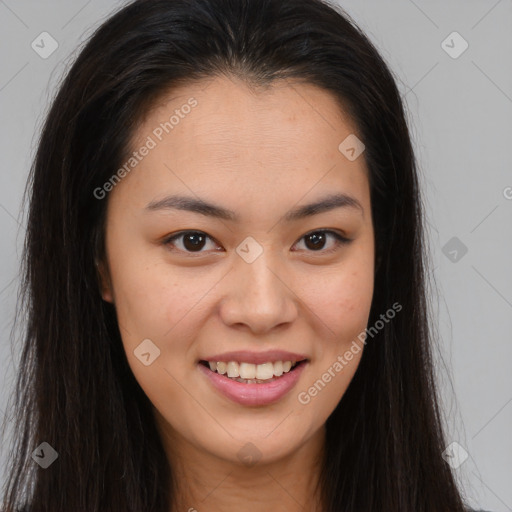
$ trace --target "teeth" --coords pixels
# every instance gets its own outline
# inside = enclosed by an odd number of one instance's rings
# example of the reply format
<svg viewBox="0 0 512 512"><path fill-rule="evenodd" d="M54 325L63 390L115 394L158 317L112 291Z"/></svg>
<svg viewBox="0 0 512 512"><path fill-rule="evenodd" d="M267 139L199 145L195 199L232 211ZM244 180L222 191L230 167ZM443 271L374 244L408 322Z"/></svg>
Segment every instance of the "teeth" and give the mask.
<svg viewBox="0 0 512 512"><path fill-rule="evenodd" d="M256 365L254 364L244 363L240 363L239 368L239 370L240 378L247 379L255 379L256 377Z"/></svg>
<svg viewBox="0 0 512 512"><path fill-rule="evenodd" d="M288 372L296 365L296 361L280 361L263 363L258 365L244 362L239 363L235 361L227 362L208 362L210 369L222 375L227 374L227 376L241 382L246 381L249 383L254 383L258 381L271 380L275 377L279 377Z"/></svg>
<svg viewBox="0 0 512 512"><path fill-rule="evenodd" d="M283 373L283 365L282 361L278 361L273 364L273 374L276 376L281 376Z"/></svg>
<svg viewBox="0 0 512 512"><path fill-rule="evenodd" d="M274 376L274 372L273 363L266 363L258 365L255 369L256 369L256 378L262 380L269 379L273 377Z"/></svg>
<svg viewBox="0 0 512 512"><path fill-rule="evenodd" d="M240 376L239 371L239 364L236 362L231 361L227 363L227 376L229 377L233 377L235 378Z"/></svg>

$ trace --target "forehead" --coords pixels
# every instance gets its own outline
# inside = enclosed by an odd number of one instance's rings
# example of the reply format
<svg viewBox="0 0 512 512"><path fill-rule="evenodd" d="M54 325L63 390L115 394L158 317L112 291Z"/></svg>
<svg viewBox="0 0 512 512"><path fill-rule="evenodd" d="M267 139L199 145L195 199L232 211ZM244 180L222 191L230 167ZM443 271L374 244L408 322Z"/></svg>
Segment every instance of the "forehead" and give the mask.
<svg viewBox="0 0 512 512"><path fill-rule="evenodd" d="M145 146L151 147L128 178L132 193L152 199L155 192L179 189L183 192L223 199L229 193L247 201L279 196L285 201L295 203L318 186L324 193L334 186L340 191L359 195L360 201L364 203L368 185L364 157L349 161L340 151L339 146L347 137L357 133L357 128L331 93L310 84L281 80L264 89L253 89L237 79L224 77L215 78L178 87L161 96L139 126L134 134L130 150L135 151Z"/></svg>
<svg viewBox="0 0 512 512"><path fill-rule="evenodd" d="M151 133L158 139L172 139L172 135L195 136L197 142L224 142L226 146L242 145L254 148L258 146L271 150L277 147L281 154L288 145L295 151L299 149L295 143L300 141L307 152L308 142L315 144L325 139L325 147L341 137L358 131L356 126L343 109L342 105L333 94L312 84L288 80L278 80L265 87L254 88L236 78L217 77L177 87L162 95L145 115L143 122L134 133L134 144L142 142L145 136ZM325 137L329 131L331 137Z"/></svg>

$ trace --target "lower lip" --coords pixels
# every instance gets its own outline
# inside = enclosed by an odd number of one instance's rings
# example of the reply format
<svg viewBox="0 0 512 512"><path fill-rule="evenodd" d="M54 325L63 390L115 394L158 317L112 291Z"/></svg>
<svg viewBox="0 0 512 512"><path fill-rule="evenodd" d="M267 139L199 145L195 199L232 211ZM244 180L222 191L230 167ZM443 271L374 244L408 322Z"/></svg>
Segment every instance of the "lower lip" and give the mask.
<svg viewBox="0 0 512 512"><path fill-rule="evenodd" d="M249 406L267 405L277 402L287 394L296 384L300 377L302 372L307 364L307 360L296 365L295 369L268 383L241 383L212 371L201 363L198 364L200 371L208 378L212 385L226 397L239 404Z"/></svg>

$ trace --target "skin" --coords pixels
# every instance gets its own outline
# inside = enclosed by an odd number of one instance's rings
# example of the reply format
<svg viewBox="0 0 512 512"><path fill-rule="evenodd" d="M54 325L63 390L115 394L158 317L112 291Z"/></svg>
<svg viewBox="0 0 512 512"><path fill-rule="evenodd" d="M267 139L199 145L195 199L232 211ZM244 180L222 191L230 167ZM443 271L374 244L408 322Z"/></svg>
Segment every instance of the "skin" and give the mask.
<svg viewBox="0 0 512 512"><path fill-rule="evenodd" d="M106 261L100 265L103 299L115 305L128 362L136 378L154 406L155 417L175 479L171 483L177 496L172 511L207 511L244 510L250 512L320 510L319 496L314 492L324 443L325 422L343 395L358 366L362 350L307 404L300 403L297 396L312 386L367 327L374 287L374 240L368 178L363 155L351 162L337 149L342 140L358 131L330 93L309 84L280 81L265 90L253 90L236 78L218 77L178 88L165 95L145 117L134 134L132 149L140 148L155 129L193 96L198 104L159 142L140 162L109 194L106 230ZM213 354L242 349L259 352L276 348L307 354L309 362L296 386L278 402L267 406L241 406L219 394L197 368L197 361ZM144 211L147 204L173 193L207 200L240 214L239 223L180 210ZM321 198L338 191L356 198L364 209L338 208L289 223L281 219L288 210ZM235 250L247 236L253 237L264 251L253 263L247 263ZM198 230L209 236L195 252L184 236L167 245L164 238L184 230ZM147 367L133 353L143 339L151 339L161 354ZM331 234L317 246L304 236L319 229L331 229L353 240L350 244L336 247L336 240ZM256 446L259 460L250 467L236 455L249 442Z"/></svg>

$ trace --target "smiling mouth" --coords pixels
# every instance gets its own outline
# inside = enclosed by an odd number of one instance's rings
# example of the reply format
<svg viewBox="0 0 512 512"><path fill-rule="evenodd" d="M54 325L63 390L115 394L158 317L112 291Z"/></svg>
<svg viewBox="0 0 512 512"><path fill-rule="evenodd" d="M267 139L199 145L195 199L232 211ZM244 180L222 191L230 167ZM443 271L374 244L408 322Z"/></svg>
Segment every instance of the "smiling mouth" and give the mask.
<svg viewBox="0 0 512 512"><path fill-rule="evenodd" d="M305 359L300 361L279 361L256 364L235 361L223 362L215 362L202 360L198 363L208 368L211 371L237 382L248 384L263 384L272 382L291 372L295 371L299 366L304 364L309 360Z"/></svg>

